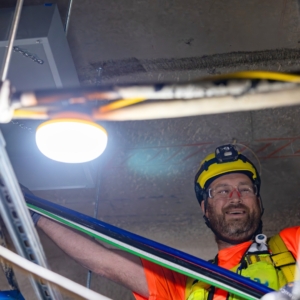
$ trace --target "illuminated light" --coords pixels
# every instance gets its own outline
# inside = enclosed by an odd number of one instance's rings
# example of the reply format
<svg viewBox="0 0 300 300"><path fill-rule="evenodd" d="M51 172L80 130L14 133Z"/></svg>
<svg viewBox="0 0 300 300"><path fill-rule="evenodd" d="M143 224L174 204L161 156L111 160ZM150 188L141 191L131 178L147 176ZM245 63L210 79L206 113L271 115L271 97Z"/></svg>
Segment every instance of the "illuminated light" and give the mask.
<svg viewBox="0 0 300 300"><path fill-rule="evenodd" d="M81 163L93 160L103 153L107 144L107 133L105 129L99 125L89 120L74 118L59 118L42 123L36 130L36 143L40 151L47 157L56 161L68 163Z"/></svg>

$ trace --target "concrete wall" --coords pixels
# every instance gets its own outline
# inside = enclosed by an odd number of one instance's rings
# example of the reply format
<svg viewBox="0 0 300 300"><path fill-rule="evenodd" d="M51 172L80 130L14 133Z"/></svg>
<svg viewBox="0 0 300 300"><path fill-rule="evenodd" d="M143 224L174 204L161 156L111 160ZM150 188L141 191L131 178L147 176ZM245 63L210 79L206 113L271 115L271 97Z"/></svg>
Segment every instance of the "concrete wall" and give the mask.
<svg viewBox="0 0 300 300"><path fill-rule="evenodd" d="M299 158L300 148L299 107L248 112L166 120L131 122L103 122L110 136L108 148L101 162L101 197L99 211L99 219L206 259L212 258L216 252L213 236L205 226L193 190L193 177L201 159L221 143L231 142L233 138L255 150L262 166L262 195L266 210L264 218L264 232L269 236L285 227L299 224ZM166 80L186 80L202 75L209 75L244 69L299 70L299 26L297 1L288 0L278 1L269 0L244 2L236 0L226 1L125 1L92 1L75 1L68 39L82 85L109 83ZM93 216L94 200L94 190L83 189L71 191L38 191L38 195ZM67 257L41 233L41 238L52 269L83 284L86 282L86 271ZM132 299L131 293L100 278L93 277L92 288L115 299ZM24 276L20 277L26 299L35 299ZM65 11L66 1L58 1L61 11ZM5 281L0 279L0 289L5 287ZM96 72L99 67L103 68L101 75Z"/></svg>

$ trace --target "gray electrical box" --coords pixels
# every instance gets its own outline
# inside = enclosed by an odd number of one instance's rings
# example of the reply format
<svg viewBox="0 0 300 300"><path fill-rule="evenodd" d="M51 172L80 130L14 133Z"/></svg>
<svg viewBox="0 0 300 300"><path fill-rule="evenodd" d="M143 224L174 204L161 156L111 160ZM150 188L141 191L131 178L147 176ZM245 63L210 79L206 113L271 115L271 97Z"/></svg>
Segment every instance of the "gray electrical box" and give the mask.
<svg viewBox="0 0 300 300"><path fill-rule="evenodd" d="M12 57L8 74L8 78L18 90L25 90L67 87L74 87L79 86L79 81L66 37L61 19L56 5L52 4L44 4L46 5L28 6L24 6L21 15ZM14 13L14 8L0 9L0 63L4 62L3 61L9 33Z"/></svg>
<svg viewBox="0 0 300 300"><path fill-rule="evenodd" d="M57 7L53 3L48 5L24 6L22 11L8 74L8 78L18 91L68 87L79 87L79 81L64 30ZM78 188L92 188L95 184L93 179L94 175L90 167L91 163L77 164L66 164L53 161L41 154L38 149L35 142L35 130L40 122L31 120L16 120L6 124L0 124L0 128L5 138L7 151L19 182L33 190L65 189ZM0 9L0 67L3 61L10 29L14 13L14 8Z"/></svg>

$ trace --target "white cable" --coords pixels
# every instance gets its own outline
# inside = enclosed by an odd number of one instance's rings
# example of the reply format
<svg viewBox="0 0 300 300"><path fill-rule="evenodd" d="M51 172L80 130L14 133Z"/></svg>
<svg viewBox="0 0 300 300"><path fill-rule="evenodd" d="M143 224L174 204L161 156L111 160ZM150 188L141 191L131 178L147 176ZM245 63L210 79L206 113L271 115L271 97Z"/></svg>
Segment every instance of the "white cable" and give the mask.
<svg viewBox="0 0 300 300"><path fill-rule="evenodd" d="M101 233L77 223L56 215L51 213L49 215L44 212L37 209L33 207L28 207L32 210L50 219L68 226L72 228L73 227L69 225L74 225L77 227L75 229L90 235L98 239L114 246L118 248L129 252L142 258L143 258L170 269L202 281L211 284L220 288L230 287L230 285L221 283L216 279L210 278L207 276L199 273L188 268L169 261L163 258L161 258L155 255L120 241ZM237 289L238 288L231 287L231 290L227 290L233 293L237 293L243 298L253 300L257 298Z"/></svg>
<svg viewBox="0 0 300 300"><path fill-rule="evenodd" d="M92 300L111 300L111 299L97 293L84 287L79 284L72 281L54 272L44 268L36 264L31 262L9 250L1 246L0 247L0 257L11 263L32 274L37 276L42 279L46 280L47 282L55 284L55 285L64 289L85 299Z"/></svg>

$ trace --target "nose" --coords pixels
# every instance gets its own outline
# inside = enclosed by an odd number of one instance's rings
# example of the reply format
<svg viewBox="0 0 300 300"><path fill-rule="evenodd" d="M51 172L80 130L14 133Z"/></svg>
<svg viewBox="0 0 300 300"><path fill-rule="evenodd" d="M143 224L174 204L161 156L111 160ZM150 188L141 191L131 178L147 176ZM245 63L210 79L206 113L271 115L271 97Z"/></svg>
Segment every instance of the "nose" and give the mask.
<svg viewBox="0 0 300 300"><path fill-rule="evenodd" d="M241 199L241 193L237 190L239 189L234 188L229 195L229 199Z"/></svg>

